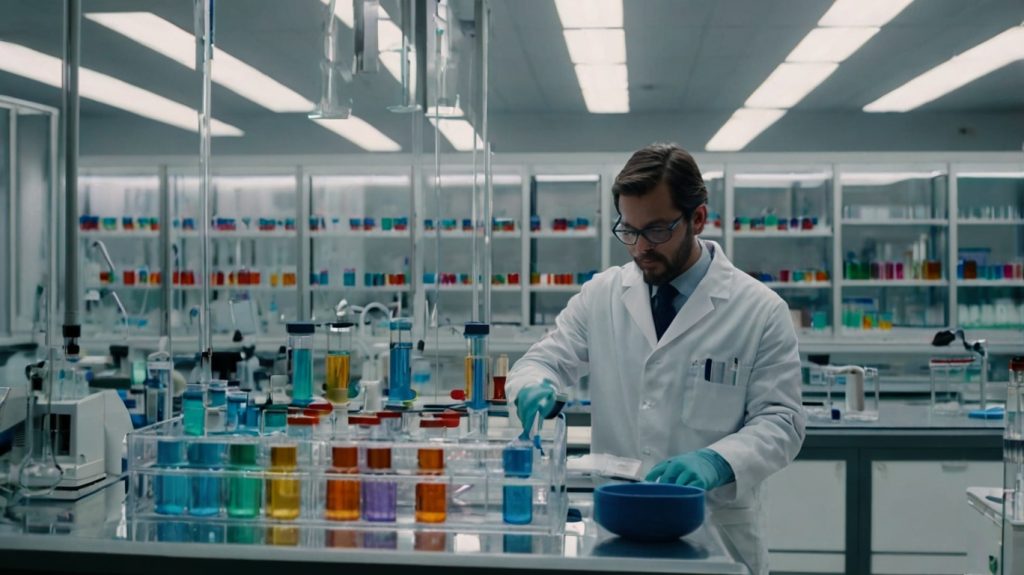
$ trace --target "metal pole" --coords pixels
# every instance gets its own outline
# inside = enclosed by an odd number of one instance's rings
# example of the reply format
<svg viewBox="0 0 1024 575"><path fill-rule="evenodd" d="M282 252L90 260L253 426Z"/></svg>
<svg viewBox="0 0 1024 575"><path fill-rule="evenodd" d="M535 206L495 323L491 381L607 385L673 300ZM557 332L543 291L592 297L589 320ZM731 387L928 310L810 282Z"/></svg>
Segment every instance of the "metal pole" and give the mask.
<svg viewBox="0 0 1024 575"><path fill-rule="evenodd" d="M17 239L18 201L18 176L17 137L18 107L14 106L9 110L8 139L9 143L8 154L8 188L7 225L8 229L7 246L7 278L10 288L6 302L9 334L13 334L16 328L17 296L19 283Z"/></svg>
<svg viewBox="0 0 1024 575"><path fill-rule="evenodd" d="M202 11L199 17L201 38L196 39L201 42L202 90L202 105L200 117L200 193L202 228L202 291L203 303L200 318L200 349L202 360L202 373L205 378L212 372L212 338L211 315L210 264L210 182L211 130L211 84L213 49L213 0L195 0Z"/></svg>
<svg viewBox="0 0 1024 575"><path fill-rule="evenodd" d="M162 307L160 329L161 335L169 340L171 335L172 285L172 279L173 273L171 253L171 241L170 232L172 219L168 173L167 165L161 165L158 170L159 186L159 211L161 224L159 238L161 281L161 301Z"/></svg>
<svg viewBox="0 0 1024 575"><path fill-rule="evenodd" d="M62 107L64 122L65 210L65 317L64 321L65 329L80 325L79 310L80 300L79 285L78 252L79 237L77 224L78 214L78 193L77 188L79 144L79 83L81 12L81 0L66 0L65 5L64 25L65 29L63 50Z"/></svg>
<svg viewBox="0 0 1024 575"><path fill-rule="evenodd" d="M54 345L57 327L58 257L58 241L60 216L59 195L59 174L58 141L60 137L60 116L55 112L50 115L49 191L48 198L50 223L48 231L48 262L47 301L47 319L45 339L45 344L48 348Z"/></svg>
<svg viewBox="0 0 1024 575"><path fill-rule="evenodd" d="M488 0L482 0L480 6L482 10L479 17L480 25L481 52L482 124L482 139L484 143L484 173L485 177L484 200L484 217L485 233L484 237L483 304L483 313L481 319L486 323L491 323L491 281L493 261L492 227L493 209L492 151L489 136L489 112L488 108L489 86L489 24L490 12Z"/></svg>

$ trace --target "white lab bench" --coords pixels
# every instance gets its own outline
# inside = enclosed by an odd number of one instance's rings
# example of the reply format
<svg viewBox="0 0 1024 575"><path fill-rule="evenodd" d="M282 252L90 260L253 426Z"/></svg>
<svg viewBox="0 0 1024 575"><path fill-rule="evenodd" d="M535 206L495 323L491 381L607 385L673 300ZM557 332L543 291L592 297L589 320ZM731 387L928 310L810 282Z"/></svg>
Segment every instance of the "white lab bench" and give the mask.
<svg viewBox="0 0 1024 575"><path fill-rule="evenodd" d="M580 510L584 520L567 523L565 535L552 536L492 533L454 533L383 526L378 531L345 531L343 522L335 529L289 527L285 522L266 529L266 538L258 537L245 544L231 543L231 531L202 520L190 525L185 517L156 522L134 522L123 518L124 486L122 482L73 503L36 501L7 510L15 519L0 523L0 570L66 573L136 573L142 571L152 575L169 575L238 572L261 575L326 570L386 575L413 572L439 575L537 573L633 573L748 574L747 568L733 559L733 552L714 529L707 526L673 543L642 544L625 541L601 529L590 520L591 502L589 494L571 494L570 506ZM295 539L284 545L271 543L271 529L296 530ZM180 534L220 532L215 543L182 541Z"/></svg>
<svg viewBox="0 0 1024 575"><path fill-rule="evenodd" d="M764 500L769 523L767 535L773 572L789 573L906 574L962 574L966 571L969 546L963 519L963 494L970 485L1000 485L1002 478L1002 421L983 421L961 416L938 416L930 414L927 405L883 401L879 422L809 423L805 443L795 463L765 481ZM569 450L575 453L589 451L590 427L574 425L570 415Z"/></svg>

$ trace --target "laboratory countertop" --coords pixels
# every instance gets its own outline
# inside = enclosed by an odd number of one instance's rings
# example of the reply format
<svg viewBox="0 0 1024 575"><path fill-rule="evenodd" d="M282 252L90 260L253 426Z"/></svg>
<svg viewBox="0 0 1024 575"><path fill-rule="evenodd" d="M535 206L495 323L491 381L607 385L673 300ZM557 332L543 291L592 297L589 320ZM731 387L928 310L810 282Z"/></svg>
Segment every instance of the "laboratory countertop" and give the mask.
<svg viewBox="0 0 1024 575"><path fill-rule="evenodd" d="M206 522L193 524L172 521L136 522L124 519L124 483L119 483L73 503L37 501L7 509L9 519L0 524L0 567L14 571L87 572L168 574L218 572L243 568L246 573L277 573L296 568L337 568L344 565L372 574L407 573L411 566L424 573L472 573L553 572L746 574L748 569L736 562L717 531L707 526L673 543L644 544L627 542L604 531L589 520L591 503L589 494L571 494L570 506L581 510L584 520L567 524L565 535L551 536L492 533L449 533L403 529L354 532L342 529L300 528L286 526L260 528L256 536L246 536L250 544L224 543L224 527ZM204 543L194 542L193 537L204 537Z"/></svg>

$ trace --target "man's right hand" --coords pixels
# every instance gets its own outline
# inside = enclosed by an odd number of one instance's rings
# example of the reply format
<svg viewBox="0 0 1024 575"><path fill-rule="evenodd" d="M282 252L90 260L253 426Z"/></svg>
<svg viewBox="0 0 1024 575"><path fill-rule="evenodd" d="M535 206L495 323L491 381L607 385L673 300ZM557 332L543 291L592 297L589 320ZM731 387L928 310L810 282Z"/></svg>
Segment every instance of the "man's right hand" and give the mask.
<svg viewBox="0 0 1024 575"><path fill-rule="evenodd" d="M524 431L531 432L533 425L534 419L539 417L538 430L540 429L543 419L550 415L556 404L556 388L552 382L546 379L529 385L520 390L516 398L516 412L523 426Z"/></svg>

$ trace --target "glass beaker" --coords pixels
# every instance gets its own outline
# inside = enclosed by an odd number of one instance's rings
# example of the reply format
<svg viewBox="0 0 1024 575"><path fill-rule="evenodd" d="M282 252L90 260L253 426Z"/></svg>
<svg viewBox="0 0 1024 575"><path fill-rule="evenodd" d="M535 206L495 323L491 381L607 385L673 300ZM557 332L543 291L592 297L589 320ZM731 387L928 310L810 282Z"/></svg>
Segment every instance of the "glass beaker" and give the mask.
<svg viewBox="0 0 1024 575"><path fill-rule="evenodd" d="M415 399L411 388L411 365L410 360L412 348L411 336L412 322L407 319L395 319L390 322L390 358L389 371L388 406L395 407L401 406L407 401Z"/></svg>
<svg viewBox="0 0 1024 575"><path fill-rule="evenodd" d="M960 415L963 410L964 396L969 368L974 362L973 357L942 357L929 360L931 409L935 414L950 415Z"/></svg>
<svg viewBox="0 0 1024 575"><path fill-rule="evenodd" d="M352 344L352 330L353 324L349 322L330 323L327 335L327 354L325 362L325 388L328 401L335 405L347 405L349 400L350 365Z"/></svg>
<svg viewBox="0 0 1024 575"><path fill-rule="evenodd" d="M445 455L443 445L447 429L450 425L449 420L438 418L420 420L421 441L438 444L418 448L417 453L417 475L434 477L443 475ZM417 483L415 490L415 521L425 523L440 523L445 521L447 516L447 488L445 483L439 480Z"/></svg>
<svg viewBox="0 0 1024 575"><path fill-rule="evenodd" d="M293 322L287 324L288 342L289 355L291 359L292 404L303 406L310 404L313 397L313 338L315 331L314 324L307 322Z"/></svg>

